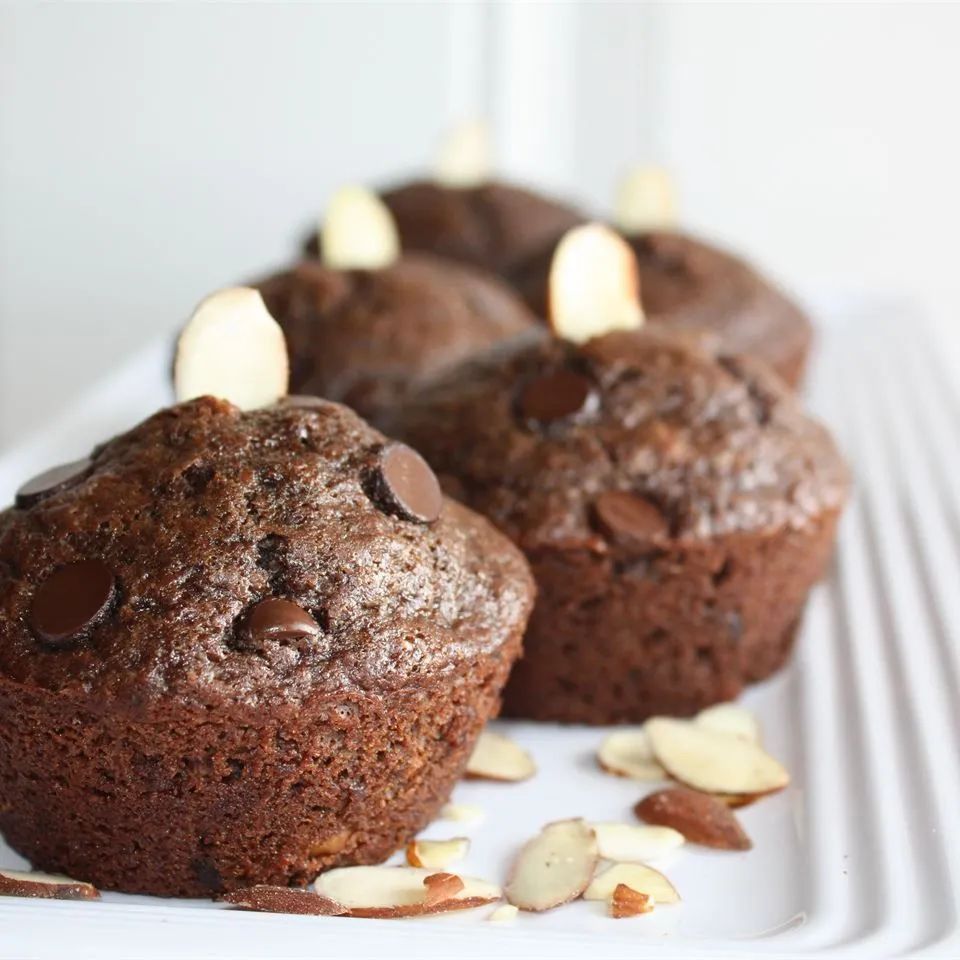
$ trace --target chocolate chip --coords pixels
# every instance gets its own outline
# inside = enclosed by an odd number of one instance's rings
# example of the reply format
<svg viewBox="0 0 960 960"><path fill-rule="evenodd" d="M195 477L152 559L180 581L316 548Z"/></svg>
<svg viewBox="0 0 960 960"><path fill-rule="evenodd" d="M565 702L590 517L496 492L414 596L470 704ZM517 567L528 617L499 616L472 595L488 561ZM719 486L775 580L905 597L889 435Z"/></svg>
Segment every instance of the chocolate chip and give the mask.
<svg viewBox="0 0 960 960"><path fill-rule="evenodd" d="M403 518L422 523L433 523L440 515L443 504L443 494L439 483L431 468L418 452L403 444L396 443L388 446L381 453L374 484L374 499L382 508Z"/></svg>
<svg viewBox="0 0 960 960"><path fill-rule="evenodd" d="M298 605L288 600L276 598L269 598L261 601L254 606L248 615L242 629L241 646L250 649L262 649L267 642L285 643L315 637L321 630L315 619Z"/></svg>
<svg viewBox="0 0 960 960"><path fill-rule="evenodd" d="M529 381L523 386L518 399L518 409L521 417L526 421L547 424L592 412L598 406L598 397L591 380L582 374L568 369L562 369L545 374Z"/></svg>
<svg viewBox="0 0 960 960"><path fill-rule="evenodd" d="M40 639L54 646L65 646L98 618L109 605L114 594L115 580L113 573L101 560L88 560L69 564L55 571L36 591L30 610L30 620L34 631Z"/></svg>
<svg viewBox="0 0 960 960"><path fill-rule="evenodd" d="M48 496L66 489L81 478L90 467L92 462L90 458L83 459L54 467L34 477L22 485L17 492L15 502L17 507L25 508L33 505Z"/></svg>
<svg viewBox="0 0 960 960"><path fill-rule="evenodd" d="M598 496L593 504L594 518L603 533L610 539L636 544L660 544L667 538L669 531L668 523L658 508L648 500L638 495L625 491L606 491Z"/></svg>

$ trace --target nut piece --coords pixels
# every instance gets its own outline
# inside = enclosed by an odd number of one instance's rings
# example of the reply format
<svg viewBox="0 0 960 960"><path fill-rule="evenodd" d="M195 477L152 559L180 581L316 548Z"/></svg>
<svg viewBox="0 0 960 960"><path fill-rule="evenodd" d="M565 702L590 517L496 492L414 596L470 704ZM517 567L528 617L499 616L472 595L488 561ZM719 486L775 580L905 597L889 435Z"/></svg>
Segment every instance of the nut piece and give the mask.
<svg viewBox="0 0 960 960"><path fill-rule="evenodd" d="M536 772L536 765L528 752L503 735L489 731L483 731L480 735L466 767L466 777L473 779L482 779L509 782L519 782L531 778Z"/></svg>
<svg viewBox="0 0 960 960"><path fill-rule="evenodd" d="M614 919L629 918L654 911L654 902L649 894L640 893L625 884L621 883L615 887L611 900L611 915Z"/></svg>
<svg viewBox="0 0 960 960"><path fill-rule="evenodd" d="M463 123L451 130L442 140L435 163L434 178L438 184L452 188L472 188L480 186L489 180L491 172L491 146L488 125L483 120L475 119Z"/></svg>
<svg viewBox="0 0 960 960"><path fill-rule="evenodd" d="M559 336L575 343L581 343L615 330L639 329L644 319L639 299L639 284L636 260L630 246L611 229L599 223L590 223L572 229L564 235L553 256L548 280L549 320L553 331Z"/></svg>
<svg viewBox="0 0 960 960"><path fill-rule="evenodd" d="M424 877L423 884L426 890L424 902L429 906L452 899L464 889L463 880L457 875L446 872L441 872Z"/></svg>
<svg viewBox="0 0 960 960"><path fill-rule="evenodd" d="M610 900L613 896L617 886L623 883L637 893L645 894L658 904L667 904L679 902L680 898L675 888L663 874L649 866L639 864L617 864L600 874L592 881L583 894L585 900Z"/></svg>
<svg viewBox="0 0 960 960"><path fill-rule="evenodd" d="M610 773L640 781L661 781L667 779L667 774L654 756L645 728L639 727L617 731L611 734L603 741L598 753L598 761L601 768Z"/></svg>
<svg viewBox="0 0 960 960"><path fill-rule="evenodd" d="M439 818L455 822L475 822L483 819L484 813L483 808L478 805L467 804L447 803L440 809Z"/></svg>
<svg viewBox="0 0 960 960"><path fill-rule="evenodd" d="M441 870L453 863L463 859L469 851L470 841L466 838L454 838L449 840L434 841L428 840L417 840L409 842L406 848L406 856L407 862L410 866Z"/></svg>
<svg viewBox="0 0 960 960"><path fill-rule="evenodd" d="M619 823L590 823L595 833L600 857L617 862L644 862L662 857L684 844L684 835L676 829L671 829L671 825L641 826ZM657 824L661 821L650 821Z"/></svg>
<svg viewBox="0 0 960 960"><path fill-rule="evenodd" d="M748 850L753 846L751 841L728 806L711 795L685 788L674 788L655 792L642 799L634 808L636 815L647 823L670 827L684 836L690 842L714 848L728 850Z"/></svg>
<svg viewBox="0 0 960 960"><path fill-rule="evenodd" d="M384 268L396 261L400 254L399 235L391 213L378 196L361 186L345 186L336 192L330 200L325 218L320 229L320 243L323 261L328 268L342 270L357 269L374 270Z"/></svg>
<svg viewBox="0 0 960 960"><path fill-rule="evenodd" d="M347 909L342 905L304 889L266 885L258 885L245 889L223 894L219 899L245 911L282 913L304 915L337 916L345 914Z"/></svg>
<svg viewBox="0 0 960 960"><path fill-rule="evenodd" d="M646 729L656 758L673 778L685 785L704 792L755 796L782 790L789 782L789 775L783 767L756 744L725 734L718 733L694 722L665 718L653 718L647 722Z"/></svg>
<svg viewBox="0 0 960 960"><path fill-rule="evenodd" d="M36 872L25 872L5 869L0 871L0 896L72 900L85 900L98 899L101 893L93 885L61 875L55 875Z"/></svg>
<svg viewBox="0 0 960 960"><path fill-rule="evenodd" d="M178 402L209 395L230 401L244 411L273 404L288 392L289 362L283 331L267 310L260 293L252 288L236 287L219 291L200 303L179 337L174 364L175 395Z"/></svg>
<svg viewBox="0 0 960 960"><path fill-rule="evenodd" d="M512 904L505 903L495 908L487 919L491 922L510 922L515 920L519 912L518 908Z"/></svg>
<svg viewBox="0 0 960 960"><path fill-rule="evenodd" d="M407 867L370 866L337 868L320 875L314 883L316 893L344 906L347 916L367 918L393 918L408 917L473 908L495 902L502 897L499 887L481 880L467 877L458 877L463 886L455 893L443 899L430 900L431 892L425 881L436 873L432 870ZM430 881L437 886L439 881Z"/></svg>
<svg viewBox="0 0 960 960"><path fill-rule="evenodd" d="M733 703L721 703L705 709L694 717L694 723L716 732L734 736L752 743L759 744L761 739L758 721L752 713L740 705Z"/></svg>
<svg viewBox="0 0 960 960"><path fill-rule="evenodd" d="M670 230L676 227L677 220L676 199L672 181L666 170L655 166L641 166L630 171L620 182L616 196L615 221L619 229L628 235L657 230Z"/></svg>
<svg viewBox="0 0 960 960"><path fill-rule="evenodd" d="M580 818L548 824L539 834L524 846L514 864L505 889L507 901L525 911L542 911L554 908L578 898L589 884L598 860L597 842L593 830Z"/></svg>

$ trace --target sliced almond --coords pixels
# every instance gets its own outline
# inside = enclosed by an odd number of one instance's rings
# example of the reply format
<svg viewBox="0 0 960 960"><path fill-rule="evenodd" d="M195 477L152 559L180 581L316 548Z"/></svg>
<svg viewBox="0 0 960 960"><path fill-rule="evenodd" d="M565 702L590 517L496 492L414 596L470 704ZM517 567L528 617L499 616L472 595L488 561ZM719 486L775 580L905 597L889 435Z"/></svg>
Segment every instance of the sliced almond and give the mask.
<svg viewBox="0 0 960 960"><path fill-rule="evenodd" d="M597 841L593 830L581 818L548 824L539 834L524 846L514 864L505 889L506 899L523 911L545 911L578 898L590 882L598 861Z"/></svg>
<svg viewBox="0 0 960 960"><path fill-rule="evenodd" d="M175 399L180 402L207 395L228 400L245 411L274 403L287 393L289 377L289 360L283 332L268 311L259 292L246 286L220 290L200 303L179 337L174 364Z"/></svg>
<svg viewBox="0 0 960 960"><path fill-rule="evenodd" d="M649 913L654 910L654 902L651 896L645 893L640 893L622 882L615 887L611 900L611 916L616 919L627 918Z"/></svg>
<svg viewBox="0 0 960 960"><path fill-rule="evenodd" d="M577 344L616 330L630 330L640 328L644 319L639 298L639 284L637 264L631 248L617 233L602 224L591 223L573 228L563 236L553 256L549 276L549 316L552 329L559 336Z"/></svg>
<svg viewBox="0 0 960 960"><path fill-rule="evenodd" d="M468 804L447 803L441 809L439 815L441 819L457 822L474 822L483 819L484 815L484 809L478 805Z"/></svg>
<svg viewBox="0 0 960 960"><path fill-rule="evenodd" d="M713 796L686 788L672 788L653 793L642 799L635 807L636 815L647 823L672 828L681 834L690 842L718 849L733 850L749 850L753 844L728 806Z"/></svg>
<svg viewBox="0 0 960 960"><path fill-rule="evenodd" d="M615 221L619 229L628 234L632 234L655 230L672 230L677 224L676 198L672 180L666 170L655 166L641 166L630 171L619 184L616 198Z"/></svg>
<svg viewBox="0 0 960 960"><path fill-rule="evenodd" d="M441 142L435 165L434 178L437 183L450 188L471 188L480 186L490 179L492 163L490 138L488 125L482 120L475 119L457 126L446 135Z"/></svg>
<svg viewBox="0 0 960 960"><path fill-rule="evenodd" d="M673 778L701 792L756 796L784 789L789 784L789 775L783 766L756 744L712 730L694 722L667 718L655 718L647 721L646 728L656 758Z"/></svg>
<svg viewBox="0 0 960 960"><path fill-rule="evenodd" d="M64 876L37 872L28 872L0 869L0 896L72 900L83 900L98 899L101 893L93 885Z"/></svg>
<svg viewBox="0 0 960 960"><path fill-rule="evenodd" d="M470 847L470 841L466 838L455 838L447 840L417 840L409 842L406 848L406 856L407 862L410 866L441 870L452 864L461 860L467 855Z"/></svg>
<svg viewBox="0 0 960 960"><path fill-rule="evenodd" d="M624 884L636 892L648 895L656 904L667 904L679 902L680 898L675 888L663 874L647 865L631 863L616 864L598 875L588 886L583 895L585 900L606 901L611 899L618 885Z"/></svg>
<svg viewBox="0 0 960 960"><path fill-rule="evenodd" d="M487 919L491 922L510 922L516 919L519 912L518 908L512 904L505 903L495 908Z"/></svg>
<svg viewBox="0 0 960 960"><path fill-rule="evenodd" d="M755 716L745 708L735 703L721 703L701 711L694 719L695 723L715 732L728 734L753 743L760 743L760 730L758 722Z"/></svg>
<svg viewBox="0 0 960 960"><path fill-rule="evenodd" d="M308 890L286 887L266 885L257 885L249 888L224 894L219 899L245 911L281 913L304 915L339 916L346 913L346 907Z"/></svg>
<svg viewBox="0 0 960 960"><path fill-rule="evenodd" d="M659 781L667 779L667 774L655 758L644 727L637 727L614 732L604 740L598 753L598 761L601 768L613 774L641 781Z"/></svg>
<svg viewBox="0 0 960 960"><path fill-rule="evenodd" d="M448 872L442 872L429 875L422 880L426 891L424 902L429 906L452 899L458 895L464 888L464 881L458 876Z"/></svg>
<svg viewBox="0 0 960 960"><path fill-rule="evenodd" d="M518 782L531 778L536 772L536 766L529 753L505 736L491 731L483 731L480 735L466 767L467 778L492 780L507 782Z"/></svg>
<svg viewBox="0 0 960 960"><path fill-rule="evenodd" d="M590 823L596 836L600 858L619 862L643 862L663 857L684 844L684 835L668 825L662 826L637 826L632 824L614 823Z"/></svg>
<svg viewBox="0 0 960 960"><path fill-rule="evenodd" d="M427 902L430 892L425 885L427 878L435 875L435 871L410 867L359 866L338 868L319 875L314 885L318 894L342 905L348 916L370 918L400 918L472 908L496 902L501 896L500 887L475 878L459 877L463 885L457 893L445 899Z"/></svg>
<svg viewBox="0 0 960 960"><path fill-rule="evenodd" d="M337 270L358 269L374 270L386 267L396 261L400 254L400 241L396 225L388 208L374 193L360 186L346 186L337 191L331 199L320 231L321 249L324 265Z"/></svg>

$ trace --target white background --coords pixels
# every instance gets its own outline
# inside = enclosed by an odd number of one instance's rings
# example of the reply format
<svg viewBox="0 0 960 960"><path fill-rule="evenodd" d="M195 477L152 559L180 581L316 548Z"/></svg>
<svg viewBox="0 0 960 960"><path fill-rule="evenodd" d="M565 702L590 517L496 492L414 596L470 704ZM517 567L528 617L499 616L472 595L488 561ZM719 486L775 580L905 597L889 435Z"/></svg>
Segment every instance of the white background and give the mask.
<svg viewBox="0 0 960 960"><path fill-rule="evenodd" d="M649 5L584 3L502 4L0 5L0 444L21 436L156 332L175 328L204 293L289 258L298 235L342 181L385 181L425 165L443 128L468 113L486 113L497 134L501 169L603 207L618 173L634 158L666 162L677 175L686 224L742 248L792 287L806 290L869 289L903 293L946 316L960 294L955 232L960 216L958 111L960 6L954 4L730 3Z"/></svg>

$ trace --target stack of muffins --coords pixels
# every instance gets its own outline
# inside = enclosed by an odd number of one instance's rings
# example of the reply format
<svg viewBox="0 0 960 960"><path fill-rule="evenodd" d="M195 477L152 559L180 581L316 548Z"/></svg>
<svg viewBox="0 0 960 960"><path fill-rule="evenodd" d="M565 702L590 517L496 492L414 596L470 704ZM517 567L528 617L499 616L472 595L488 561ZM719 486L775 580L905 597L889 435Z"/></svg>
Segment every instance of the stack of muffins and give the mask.
<svg viewBox="0 0 960 960"><path fill-rule="evenodd" d="M36 868L67 873L106 888L174 896L211 896L261 883L299 885L332 866L380 862L433 818L460 775L483 726L502 706L514 717L592 724L636 722L656 714L688 715L772 674L788 657L808 592L825 570L848 487L846 468L827 432L804 413L797 395L812 335L799 309L742 260L677 231L662 214L670 198L645 174L633 182L620 235L565 204L479 175L405 185L377 197L355 189L341 194L299 263L246 287L225 291L202 303L180 338L175 370L178 403L71 463L27 481L0 521L0 831Z"/></svg>

